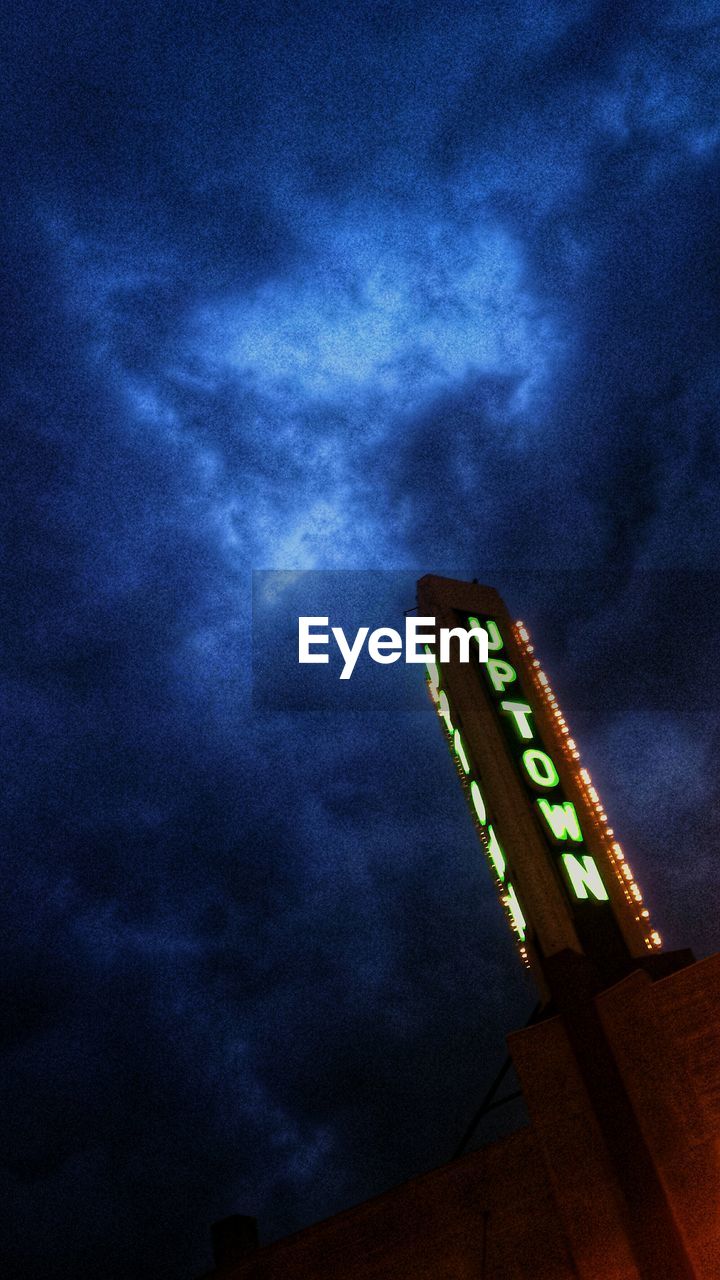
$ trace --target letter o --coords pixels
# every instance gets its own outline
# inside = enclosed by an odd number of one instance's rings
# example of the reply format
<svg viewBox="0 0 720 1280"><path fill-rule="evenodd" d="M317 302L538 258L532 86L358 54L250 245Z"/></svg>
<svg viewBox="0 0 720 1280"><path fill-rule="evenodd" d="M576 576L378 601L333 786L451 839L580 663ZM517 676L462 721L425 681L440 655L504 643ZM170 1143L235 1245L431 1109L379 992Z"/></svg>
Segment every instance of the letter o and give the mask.
<svg viewBox="0 0 720 1280"><path fill-rule="evenodd" d="M558 785L559 777L553 761L547 753L537 748L529 748L523 752L522 759L530 781L537 787L545 789Z"/></svg>
<svg viewBox="0 0 720 1280"><path fill-rule="evenodd" d="M449 702L445 691L440 690L438 700L438 711L446 726L448 733L453 734L454 730L451 717Z"/></svg>
<svg viewBox="0 0 720 1280"><path fill-rule="evenodd" d="M481 792L477 783L474 779L470 785L470 792L475 813L480 823L484 825L487 820L487 813L485 803Z"/></svg>

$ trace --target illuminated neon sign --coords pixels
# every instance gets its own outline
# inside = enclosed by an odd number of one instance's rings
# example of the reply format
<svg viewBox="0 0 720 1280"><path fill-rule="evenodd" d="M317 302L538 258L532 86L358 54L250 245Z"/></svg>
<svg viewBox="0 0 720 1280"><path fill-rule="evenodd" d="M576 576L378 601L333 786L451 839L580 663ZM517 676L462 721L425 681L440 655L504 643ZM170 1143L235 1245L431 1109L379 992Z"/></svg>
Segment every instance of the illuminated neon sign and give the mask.
<svg viewBox="0 0 720 1280"><path fill-rule="evenodd" d="M513 628L513 633L530 671L532 682L552 719L560 740L566 763L575 773L575 778L610 866L634 921L642 934L645 948L650 951L661 948L662 940L658 931L650 926L649 912L643 904L643 897L623 850L609 825L606 812L587 769L578 764L580 756L546 674L542 670L539 660L534 655L534 650L526 626L519 621Z"/></svg>
<svg viewBox="0 0 720 1280"><path fill-rule="evenodd" d="M469 629L484 627L487 632L489 656L482 668L488 686L530 801L538 817L547 842L557 858L567 891L577 901L609 902L609 895L596 860L586 848L580 819L575 805L564 793L556 764L537 728L533 708L524 693L517 671L505 654L505 645L497 620L490 618L481 621L471 614L467 620Z"/></svg>
<svg viewBox="0 0 720 1280"><path fill-rule="evenodd" d="M432 643L425 648L428 687L466 795L467 802L507 917L522 954L546 993L560 971L552 958L568 951L584 953L593 963L599 976L617 978L635 958L661 947L661 938L651 927L642 896L589 775L578 763L579 755L546 676L540 666L523 623L513 623L499 595L491 588L428 575L418 583L418 607L427 620L432 613L437 628L462 625L470 638L474 661L464 665Z"/></svg>
<svg viewBox="0 0 720 1280"><path fill-rule="evenodd" d="M469 799L472 814L484 849L488 857L506 914L522 955L526 959L525 943L527 923L514 886L509 878L507 860L488 810L488 806L458 724L454 720L447 691L441 687L440 669L430 648L425 646L428 687L444 727L447 739L454 756L459 773Z"/></svg>

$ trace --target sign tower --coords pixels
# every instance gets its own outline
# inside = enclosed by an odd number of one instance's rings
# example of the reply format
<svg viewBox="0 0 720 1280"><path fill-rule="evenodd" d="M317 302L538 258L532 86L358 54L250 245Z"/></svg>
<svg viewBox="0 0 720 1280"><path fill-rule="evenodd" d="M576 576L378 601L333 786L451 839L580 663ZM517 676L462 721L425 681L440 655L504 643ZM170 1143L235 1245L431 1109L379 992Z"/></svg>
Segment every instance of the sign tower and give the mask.
<svg viewBox="0 0 720 1280"><path fill-rule="evenodd" d="M653 927L640 890L587 770L581 764L578 749L523 622L513 621L500 595L491 587L429 575L418 582L418 613L440 627L467 630L483 627L488 637L488 661L482 662L477 644L468 664L460 661L457 646L443 662L432 644L425 647L428 686L462 782L474 822L522 959L533 973L542 998L562 999L572 985L570 973L597 987L608 986L639 966L656 973L687 961L689 955L661 953L661 936Z"/></svg>
<svg viewBox="0 0 720 1280"><path fill-rule="evenodd" d="M720 1265L720 953L695 963L690 952L664 952L641 895L523 624L512 620L496 590L428 575L418 582L418 611L430 638L440 630L460 632L444 652L427 643L427 683L519 952L540 990L540 1008L532 1022L507 1038L530 1122L506 1137L267 1249L257 1249L252 1223L237 1214L216 1229L217 1280L397 1280L397 1276L499 1276L531 1280L719 1280ZM487 662L479 660L484 637L488 639ZM475 660L460 661L461 643Z"/></svg>

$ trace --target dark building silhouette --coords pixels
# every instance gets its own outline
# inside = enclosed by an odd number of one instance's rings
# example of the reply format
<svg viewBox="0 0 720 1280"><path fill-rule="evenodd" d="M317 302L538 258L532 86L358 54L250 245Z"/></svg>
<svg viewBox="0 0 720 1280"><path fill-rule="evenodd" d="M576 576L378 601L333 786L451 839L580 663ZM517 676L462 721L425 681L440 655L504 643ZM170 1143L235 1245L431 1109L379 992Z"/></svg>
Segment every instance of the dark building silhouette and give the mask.
<svg viewBox="0 0 720 1280"><path fill-rule="evenodd" d="M513 1134L267 1248L258 1248L252 1220L236 1217L215 1225L216 1280L720 1280L720 954L696 963L690 952L664 952L627 863L522 624L513 622L496 591L477 585L429 576L418 583L418 612L444 627L487 632L489 661L460 661L459 641L444 661L428 646L428 683L522 960L535 976L540 1002L532 1024L508 1036L509 1055L521 1085L531 1123Z"/></svg>

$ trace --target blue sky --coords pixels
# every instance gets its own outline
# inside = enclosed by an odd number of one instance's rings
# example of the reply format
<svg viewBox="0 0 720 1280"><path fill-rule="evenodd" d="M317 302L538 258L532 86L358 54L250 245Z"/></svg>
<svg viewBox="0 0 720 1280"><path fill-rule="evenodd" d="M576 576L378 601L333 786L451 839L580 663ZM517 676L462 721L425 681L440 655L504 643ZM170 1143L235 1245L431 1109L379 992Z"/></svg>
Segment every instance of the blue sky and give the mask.
<svg viewBox="0 0 720 1280"><path fill-rule="evenodd" d="M503 1050L503 1034L523 1021L534 1000L518 969L438 728L428 713L252 714L249 681L251 570L390 569L465 573L496 585L528 624L662 932L671 944L714 949L718 796L715 782L718 510L718 8L716 4L388 4L64 5L7 14L3 145L5 606L6 920L2 1199L9 1213L5 1265L14 1276L178 1277L203 1270L209 1221L231 1211L257 1212L266 1239L292 1230L448 1158Z"/></svg>

